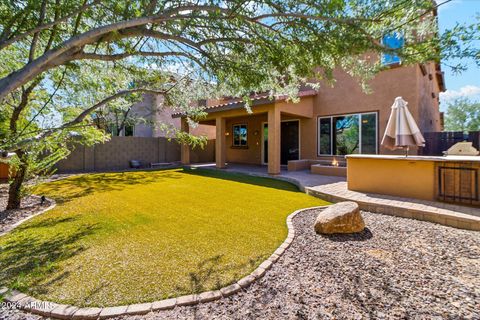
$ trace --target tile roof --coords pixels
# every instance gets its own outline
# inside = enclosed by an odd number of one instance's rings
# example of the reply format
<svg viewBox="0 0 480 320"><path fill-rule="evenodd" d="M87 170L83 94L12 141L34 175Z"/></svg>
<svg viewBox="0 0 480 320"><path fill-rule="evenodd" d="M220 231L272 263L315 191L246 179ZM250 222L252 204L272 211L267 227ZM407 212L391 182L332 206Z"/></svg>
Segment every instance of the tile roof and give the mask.
<svg viewBox="0 0 480 320"><path fill-rule="evenodd" d="M241 98L234 98L222 103L205 107L204 111L208 113L218 112L223 111L237 109L244 107L244 104ZM268 93L263 94L259 94L251 97L252 101L252 107L260 105L269 104L280 101L286 100L289 96L285 94L279 95L275 95L271 100ZM315 90L312 89L308 90L303 90L298 93L298 97L304 97L313 96L319 93ZM182 113L176 113L171 116L175 118L182 116Z"/></svg>

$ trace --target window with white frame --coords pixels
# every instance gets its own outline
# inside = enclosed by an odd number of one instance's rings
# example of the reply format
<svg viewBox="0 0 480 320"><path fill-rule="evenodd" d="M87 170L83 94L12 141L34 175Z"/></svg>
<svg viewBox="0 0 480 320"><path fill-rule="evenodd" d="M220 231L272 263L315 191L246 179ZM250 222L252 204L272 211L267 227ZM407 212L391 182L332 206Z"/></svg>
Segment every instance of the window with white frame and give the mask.
<svg viewBox="0 0 480 320"><path fill-rule="evenodd" d="M376 154L378 142L377 127L377 112L322 117L318 118L318 155L324 155L368 154Z"/></svg>
<svg viewBox="0 0 480 320"><path fill-rule="evenodd" d="M236 147L246 147L247 145L247 125L245 124L236 124L238 125L233 125L233 141L232 145Z"/></svg>

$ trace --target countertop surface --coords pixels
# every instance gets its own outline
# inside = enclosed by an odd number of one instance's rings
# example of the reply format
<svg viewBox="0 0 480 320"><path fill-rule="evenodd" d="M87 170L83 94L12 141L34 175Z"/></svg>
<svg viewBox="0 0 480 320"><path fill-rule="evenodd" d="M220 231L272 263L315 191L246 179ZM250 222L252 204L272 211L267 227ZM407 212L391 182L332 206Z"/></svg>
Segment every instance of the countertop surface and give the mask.
<svg viewBox="0 0 480 320"><path fill-rule="evenodd" d="M368 159L389 160L424 161L447 162L451 161L454 162L460 162L464 161L471 162L480 162L480 156L424 156L412 155L407 157L403 155L384 155L362 154L353 154L344 156L348 159L349 158Z"/></svg>

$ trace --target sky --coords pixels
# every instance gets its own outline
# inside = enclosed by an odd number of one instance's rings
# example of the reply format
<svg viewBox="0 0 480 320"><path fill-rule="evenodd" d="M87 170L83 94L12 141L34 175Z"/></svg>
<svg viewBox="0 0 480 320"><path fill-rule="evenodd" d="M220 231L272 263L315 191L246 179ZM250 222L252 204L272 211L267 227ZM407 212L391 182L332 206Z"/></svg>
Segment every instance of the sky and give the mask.
<svg viewBox="0 0 480 320"><path fill-rule="evenodd" d="M460 97L466 97L471 99L480 101L480 68L472 62L468 62L468 70L458 75L453 74L447 66L442 65L442 69L445 74L445 82L447 91L440 94L441 102L441 108L443 111L448 102ZM476 21L475 17L480 14L480 0L452 0L444 5L440 6L438 12L440 30L443 31L452 27L457 23L472 23ZM437 0L438 4L446 0Z"/></svg>

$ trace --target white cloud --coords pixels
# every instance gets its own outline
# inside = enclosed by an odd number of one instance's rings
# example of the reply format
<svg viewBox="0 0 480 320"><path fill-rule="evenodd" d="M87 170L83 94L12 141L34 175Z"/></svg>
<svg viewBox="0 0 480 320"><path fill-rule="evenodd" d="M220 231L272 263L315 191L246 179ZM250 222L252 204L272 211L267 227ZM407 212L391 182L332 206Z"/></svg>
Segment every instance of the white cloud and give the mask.
<svg viewBox="0 0 480 320"><path fill-rule="evenodd" d="M453 100L459 98L476 98L480 97L480 86L470 85L465 85L467 86L462 87L458 90L451 90L449 89L444 92L440 93L440 98L445 101L448 101Z"/></svg>

